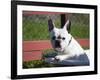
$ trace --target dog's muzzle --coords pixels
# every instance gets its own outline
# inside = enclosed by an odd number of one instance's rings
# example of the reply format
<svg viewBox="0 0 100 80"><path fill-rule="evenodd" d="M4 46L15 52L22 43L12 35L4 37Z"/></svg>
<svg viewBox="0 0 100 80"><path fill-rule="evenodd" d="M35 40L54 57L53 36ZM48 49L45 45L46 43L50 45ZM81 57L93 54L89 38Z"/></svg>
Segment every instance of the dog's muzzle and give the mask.
<svg viewBox="0 0 100 80"><path fill-rule="evenodd" d="M61 48L60 41L59 40L55 40L55 48Z"/></svg>

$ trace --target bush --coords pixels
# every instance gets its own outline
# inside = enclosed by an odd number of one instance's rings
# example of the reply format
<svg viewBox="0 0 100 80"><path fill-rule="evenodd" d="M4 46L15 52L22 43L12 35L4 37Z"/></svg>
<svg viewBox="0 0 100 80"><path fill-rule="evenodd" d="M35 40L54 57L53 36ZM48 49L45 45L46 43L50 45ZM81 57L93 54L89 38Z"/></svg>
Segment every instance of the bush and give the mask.
<svg viewBox="0 0 100 80"><path fill-rule="evenodd" d="M31 68L37 68L50 67L54 67L58 65L49 64L47 63L43 60L35 60L33 61L23 62L23 68L28 68L26 69Z"/></svg>

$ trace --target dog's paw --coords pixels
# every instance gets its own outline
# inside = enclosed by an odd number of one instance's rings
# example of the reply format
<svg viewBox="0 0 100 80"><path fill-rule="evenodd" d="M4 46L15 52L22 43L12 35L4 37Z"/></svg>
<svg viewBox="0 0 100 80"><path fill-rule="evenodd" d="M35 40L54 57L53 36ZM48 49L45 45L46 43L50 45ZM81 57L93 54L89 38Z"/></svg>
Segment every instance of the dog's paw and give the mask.
<svg viewBox="0 0 100 80"><path fill-rule="evenodd" d="M62 61L63 59L62 60L61 56L56 56L55 59L57 61Z"/></svg>
<svg viewBox="0 0 100 80"><path fill-rule="evenodd" d="M66 56L58 55L60 56L57 56L54 58L60 61L62 61L66 59Z"/></svg>
<svg viewBox="0 0 100 80"><path fill-rule="evenodd" d="M55 56L54 61L58 61L56 62L60 61L60 59L56 57Z"/></svg>
<svg viewBox="0 0 100 80"><path fill-rule="evenodd" d="M44 61L48 62L52 62L56 59L54 58L45 58Z"/></svg>

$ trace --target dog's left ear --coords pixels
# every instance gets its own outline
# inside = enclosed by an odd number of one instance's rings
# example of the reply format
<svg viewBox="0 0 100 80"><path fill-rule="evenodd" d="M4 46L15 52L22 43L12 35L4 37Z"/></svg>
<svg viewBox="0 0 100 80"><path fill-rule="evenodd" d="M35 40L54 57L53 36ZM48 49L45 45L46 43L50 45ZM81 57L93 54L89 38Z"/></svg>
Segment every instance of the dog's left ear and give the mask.
<svg viewBox="0 0 100 80"><path fill-rule="evenodd" d="M49 31L53 30L54 26L55 26L51 18L50 20L49 18L48 23Z"/></svg>
<svg viewBox="0 0 100 80"><path fill-rule="evenodd" d="M68 32L70 32L70 28L71 24L70 20L67 20L67 21L64 26L64 27L62 28L66 30L66 28Z"/></svg>

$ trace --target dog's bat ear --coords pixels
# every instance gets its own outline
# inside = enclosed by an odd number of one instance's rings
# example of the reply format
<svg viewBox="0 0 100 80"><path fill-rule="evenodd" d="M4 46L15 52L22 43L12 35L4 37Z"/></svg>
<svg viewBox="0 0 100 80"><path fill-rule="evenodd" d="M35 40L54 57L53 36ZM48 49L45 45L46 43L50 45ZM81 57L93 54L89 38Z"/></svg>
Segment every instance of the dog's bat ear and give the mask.
<svg viewBox="0 0 100 80"><path fill-rule="evenodd" d="M67 29L69 33L70 30L71 22L70 20L69 20L68 19L63 28L63 29Z"/></svg>
<svg viewBox="0 0 100 80"><path fill-rule="evenodd" d="M54 24L51 18L50 20L49 18L48 23L49 31L53 30L54 26Z"/></svg>

